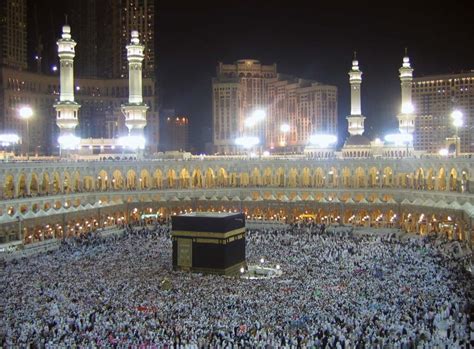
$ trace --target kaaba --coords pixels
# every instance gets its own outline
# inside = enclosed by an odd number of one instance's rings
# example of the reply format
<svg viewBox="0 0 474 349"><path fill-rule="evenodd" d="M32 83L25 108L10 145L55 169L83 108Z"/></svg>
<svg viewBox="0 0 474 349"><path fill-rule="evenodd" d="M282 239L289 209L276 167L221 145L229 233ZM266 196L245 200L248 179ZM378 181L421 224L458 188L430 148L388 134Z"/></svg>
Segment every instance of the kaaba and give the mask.
<svg viewBox="0 0 474 349"><path fill-rule="evenodd" d="M174 270L178 270L227 275L238 274L241 267L245 266L246 262L245 245L245 215L241 213L229 213L198 212L172 216L172 262Z"/></svg>

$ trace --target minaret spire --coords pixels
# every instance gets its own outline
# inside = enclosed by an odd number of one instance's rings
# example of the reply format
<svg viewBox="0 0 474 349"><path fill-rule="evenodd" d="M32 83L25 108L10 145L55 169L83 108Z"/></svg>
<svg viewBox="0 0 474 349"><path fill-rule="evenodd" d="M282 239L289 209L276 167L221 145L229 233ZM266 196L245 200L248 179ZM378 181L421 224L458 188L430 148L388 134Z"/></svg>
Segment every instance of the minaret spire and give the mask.
<svg viewBox="0 0 474 349"><path fill-rule="evenodd" d="M407 54L407 48L405 48L405 55L403 59L402 67L399 69L401 85L401 113L397 117L399 121L399 129L401 133L408 133L412 134L414 132L416 115L414 113L414 107L412 103L412 87L413 73L414 69L411 67L410 60Z"/></svg>
<svg viewBox="0 0 474 349"><path fill-rule="evenodd" d="M361 112L361 97L360 90L362 79L362 71L360 71L356 51L354 51L354 57L352 63L352 68L349 72L351 91L351 115L346 118L348 122L348 130L351 135L362 135L364 131L364 122L365 118Z"/></svg>
<svg viewBox="0 0 474 349"><path fill-rule="evenodd" d="M142 91L142 62L144 58L144 46L140 44L139 35L138 31L134 30L131 33L131 43L126 46L127 50L127 54L129 71L129 98L128 103L122 106L122 111L125 116L125 123L129 131L129 141L135 144L129 144L127 145L132 146L137 149L143 149L145 145L144 128L146 125L146 113L148 106L143 102Z"/></svg>
<svg viewBox="0 0 474 349"><path fill-rule="evenodd" d="M74 100L74 73L73 68L76 42L71 38L71 27L66 24L62 27L62 33L61 38L57 41L58 49L58 54L60 61L60 96L59 100L54 106L57 112L56 123L60 130L60 134L58 139L61 149L75 149L79 144L80 138L75 136L75 129L78 124L78 112L80 105Z"/></svg>

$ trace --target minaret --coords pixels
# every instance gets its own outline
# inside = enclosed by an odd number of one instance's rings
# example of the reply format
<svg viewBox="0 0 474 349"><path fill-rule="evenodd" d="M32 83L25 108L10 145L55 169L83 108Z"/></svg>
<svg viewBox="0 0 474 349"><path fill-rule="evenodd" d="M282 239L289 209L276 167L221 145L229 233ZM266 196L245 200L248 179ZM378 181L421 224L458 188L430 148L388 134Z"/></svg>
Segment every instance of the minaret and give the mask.
<svg viewBox="0 0 474 349"><path fill-rule="evenodd" d="M140 44L138 31L131 31L131 43L126 46L127 50L127 54L129 71L129 99L128 103L122 106L122 111L125 116L125 123L129 131L130 141L136 143L129 145L135 148L143 149L145 144L144 132L144 128L146 125L146 113L148 106L143 102L142 91L142 62L144 58L144 46Z"/></svg>
<svg viewBox="0 0 474 349"><path fill-rule="evenodd" d="M406 133L413 134L415 129L415 120L416 116L414 113L414 108L412 102L412 90L413 70L410 64L409 56L408 58L407 54L407 50L405 48L405 55L403 59L403 66L399 69L401 84L401 113L397 117L399 121L399 129L400 133Z"/></svg>
<svg viewBox="0 0 474 349"><path fill-rule="evenodd" d="M79 139L75 135L75 129L78 124L78 112L80 105L74 101L74 77L73 66L75 54L75 49L76 43L71 37L71 27L67 24L62 27L62 37L57 41L58 49L58 54L60 61L60 96L59 100L54 106L57 112L56 123L60 130L58 141L63 149L70 149L75 148L78 144Z"/></svg>
<svg viewBox="0 0 474 349"><path fill-rule="evenodd" d="M364 131L364 123L365 117L361 113L361 92L362 73L359 68L358 62L356 56L356 52L354 52L354 58L352 62L352 68L349 72L350 81L351 89L351 115L346 117L348 124L348 131L351 136L356 135L362 135Z"/></svg>

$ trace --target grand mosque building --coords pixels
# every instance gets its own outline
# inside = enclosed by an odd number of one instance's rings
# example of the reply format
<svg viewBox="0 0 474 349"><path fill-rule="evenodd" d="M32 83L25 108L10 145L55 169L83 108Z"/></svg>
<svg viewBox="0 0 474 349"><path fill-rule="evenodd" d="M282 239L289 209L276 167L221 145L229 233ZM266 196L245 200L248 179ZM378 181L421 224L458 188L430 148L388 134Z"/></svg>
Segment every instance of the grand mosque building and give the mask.
<svg viewBox="0 0 474 349"><path fill-rule="evenodd" d="M411 233L434 234L466 242L472 246L474 239L474 163L465 154L454 157L428 156L418 157L413 151L412 137L415 119L411 98L412 67L406 55L400 70L402 97L401 113L397 117L399 121L399 133L383 140L370 141L363 135L365 118L362 114L360 95L362 73L355 58L349 73L351 88L351 115L347 117L350 135L340 153L316 140L305 151L306 155L292 156L195 156L186 161L138 158L134 160L106 161L57 161L4 163L0 168L0 243L20 241L28 243L70 236L139 219L145 215L165 217L189 211L244 212L249 220L292 222L305 217L324 224L350 224L369 227L399 227ZM62 147L66 151L73 151L81 142L74 134L80 105L74 100L73 63L75 42L71 38L70 27L65 25L59 42L61 94L55 105ZM129 64L129 101L122 106L128 130L123 145L134 147L137 152L141 151L147 108L142 97L142 70L143 50L138 33L134 31L127 49Z"/></svg>

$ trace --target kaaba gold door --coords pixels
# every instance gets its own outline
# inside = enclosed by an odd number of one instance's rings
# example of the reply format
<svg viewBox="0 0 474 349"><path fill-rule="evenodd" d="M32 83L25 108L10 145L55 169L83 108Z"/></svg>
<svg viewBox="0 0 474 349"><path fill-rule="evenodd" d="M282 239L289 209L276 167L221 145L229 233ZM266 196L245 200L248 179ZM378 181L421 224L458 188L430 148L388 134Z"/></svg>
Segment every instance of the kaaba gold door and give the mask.
<svg viewBox="0 0 474 349"><path fill-rule="evenodd" d="M192 267L192 239L183 238L179 238L178 241L178 266L181 267L188 268Z"/></svg>

